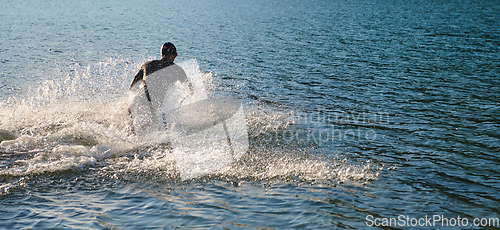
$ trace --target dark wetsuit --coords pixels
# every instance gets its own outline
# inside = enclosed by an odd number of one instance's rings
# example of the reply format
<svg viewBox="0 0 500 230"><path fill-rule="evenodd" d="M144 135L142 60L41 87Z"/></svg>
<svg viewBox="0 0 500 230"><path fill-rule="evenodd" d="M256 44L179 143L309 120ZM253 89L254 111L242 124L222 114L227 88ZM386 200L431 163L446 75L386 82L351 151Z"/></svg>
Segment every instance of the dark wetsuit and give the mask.
<svg viewBox="0 0 500 230"><path fill-rule="evenodd" d="M136 83L145 82L146 76L147 76L157 71L167 67L171 68L173 74L171 79L169 79L169 83L172 83L167 86L168 87L172 85L177 81L179 81L182 83L186 82L188 79L183 69L177 65L165 59L155 60L147 62L144 64L134 78L130 86L130 90ZM149 102L151 99L147 89L147 85L146 84L144 89ZM190 86L192 91L191 84Z"/></svg>
<svg viewBox="0 0 500 230"><path fill-rule="evenodd" d="M192 95L194 94L194 89L191 83L188 82L187 76L183 69L179 66L165 59L146 62L141 68L134 78L130 86L130 90L135 93L139 93L142 91L144 92L148 101L151 102L151 108L159 108L159 107L163 101L163 98L152 98L149 91L148 92L148 85L146 85L147 77L157 71L165 69L166 72L163 73L165 78L161 85L153 85L149 86L151 90L158 87L163 87L168 88L172 86L178 81L182 83L187 83ZM131 108L129 108L128 111L133 120ZM132 126L131 132L135 134L134 126Z"/></svg>

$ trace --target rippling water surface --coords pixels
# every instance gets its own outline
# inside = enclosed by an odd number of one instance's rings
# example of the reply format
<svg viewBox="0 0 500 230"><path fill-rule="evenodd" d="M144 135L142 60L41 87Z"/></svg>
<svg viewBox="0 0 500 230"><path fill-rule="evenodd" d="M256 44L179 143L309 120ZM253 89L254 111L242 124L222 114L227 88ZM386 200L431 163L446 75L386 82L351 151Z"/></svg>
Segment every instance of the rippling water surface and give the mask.
<svg viewBox="0 0 500 230"><path fill-rule="evenodd" d="M402 217L406 221L392 222L393 227L416 227L412 221L427 217L452 219L456 221L426 223L428 227L457 227L467 219L467 227L499 226L500 208L500 72L500 9L497 1L292 1L194 1L6 1L0 10L0 142L0 228L82 228L109 229L179 228L278 229L303 228L363 228L369 225L382 225L384 219ZM244 103L251 148L241 160L201 178L181 182L168 145L144 143L129 134L127 88L138 68L146 61L159 58L159 48L166 40L176 44L180 56L175 60L191 75L203 79L211 92L234 92Z"/></svg>

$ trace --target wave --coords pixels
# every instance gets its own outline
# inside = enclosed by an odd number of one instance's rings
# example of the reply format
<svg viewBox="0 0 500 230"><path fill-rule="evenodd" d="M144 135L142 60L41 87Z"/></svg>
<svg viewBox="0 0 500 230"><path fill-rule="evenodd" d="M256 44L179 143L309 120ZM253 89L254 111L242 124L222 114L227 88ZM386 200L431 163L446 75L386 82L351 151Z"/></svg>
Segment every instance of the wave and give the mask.
<svg viewBox="0 0 500 230"><path fill-rule="evenodd" d="M32 87L23 97L10 98L0 103L0 176L3 189L9 188L10 179L30 175L48 174L84 170L89 167L96 168L102 174L127 180L143 180L147 178L157 178L151 181L179 181L179 177L170 145L145 143L130 132L131 124L128 112L129 100L127 95L129 80L138 65L119 59L112 59L85 67L79 67L52 79ZM321 181L372 180L378 177L379 170L375 164L349 162L341 157L329 158L315 156L305 148L279 140L263 141L261 137L293 128L294 112L281 111L277 108L247 103L245 110L250 141L250 148L244 157L228 166L201 178L203 180L214 178L229 178L233 180L242 180L263 181L274 180ZM209 91L218 88L212 84L212 74L202 72L195 60L179 63L192 78L202 79Z"/></svg>

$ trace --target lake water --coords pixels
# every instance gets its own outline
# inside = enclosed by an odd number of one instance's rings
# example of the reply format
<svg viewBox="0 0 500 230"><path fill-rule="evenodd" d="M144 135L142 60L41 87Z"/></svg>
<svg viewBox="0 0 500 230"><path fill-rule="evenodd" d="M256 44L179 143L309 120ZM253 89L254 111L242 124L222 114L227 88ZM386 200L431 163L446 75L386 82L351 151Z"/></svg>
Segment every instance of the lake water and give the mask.
<svg viewBox="0 0 500 230"><path fill-rule="evenodd" d="M500 5L498 1L383 1L370 0L244 1L72 1L8 1L2 1L0 27L0 229L34 228L39 229L155 229L159 228L204 229L291 229L391 227L399 228L498 227L500 214ZM187 70L204 79L210 92L232 92L244 103L250 146L243 159L211 174L191 180L181 181L168 145L144 143L129 135L128 86L140 66L146 61L159 58L160 45L168 41L174 42L179 52L176 62Z"/></svg>

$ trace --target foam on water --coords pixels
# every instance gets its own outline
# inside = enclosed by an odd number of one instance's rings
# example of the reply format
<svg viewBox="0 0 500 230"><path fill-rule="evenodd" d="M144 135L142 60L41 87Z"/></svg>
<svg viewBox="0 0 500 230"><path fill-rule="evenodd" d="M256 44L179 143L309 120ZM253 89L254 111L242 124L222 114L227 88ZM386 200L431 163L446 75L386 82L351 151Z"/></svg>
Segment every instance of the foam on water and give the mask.
<svg viewBox="0 0 500 230"><path fill-rule="evenodd" d="M177 181L179 177L175 163L175 159L168 144L156 144L146 143L130 133L131 125L128 113L129 100L127 94L129 81L135 72L138 65L119 59L111 59L85 67L77 66L67 73L54 73L55 78L45 80L36 87L29 89L23 97L5 99L0 109L0 142L0 177L3 177L1 188L6 193L8 188L15 187L25 175L59 173L69 170L81 170L92 167L109 176L124 179L142 180L153 177L152 182L161 181ZM269 135L280 130L293 129L294 112L283 112L269 106L249 105L245 107L251 147L240 160L201 178L228 178L236 180L266 181L274 179L281 180L334 181L359 180L363 181L376 179L380 170L375 164L349 162L341 157L334 159L327 159L315 156L306 148L288 147L286 142L264 142L259 139L262 135ZM195 60L179 63L191 78L200 80L194 85L199 88L201 81L208 91L216 90L216 86L212 84L212 74L201 72ZM7 178L18 178L16 182Z"/></svg>
<svg viewBox="0 0 500 230"><path fill-rule="evenodd" d="M99 161L128 151L141 144L134 137L128 134L130 124L128 123L127 100L123 96L127 86L126 79L135 65L125 60L108 60L84 67L75 64L69 72L47 74L48 78L36 86L26 89L24 95L7 99L3 101L0 111L0 125L4 133L9 134L0 144L0 150L3 154L2 161L6 162L0 173L4 175L21 176L36 173L47 173L79 168L94 164Z"/></svg>

